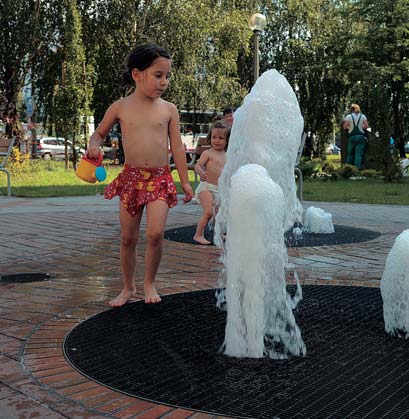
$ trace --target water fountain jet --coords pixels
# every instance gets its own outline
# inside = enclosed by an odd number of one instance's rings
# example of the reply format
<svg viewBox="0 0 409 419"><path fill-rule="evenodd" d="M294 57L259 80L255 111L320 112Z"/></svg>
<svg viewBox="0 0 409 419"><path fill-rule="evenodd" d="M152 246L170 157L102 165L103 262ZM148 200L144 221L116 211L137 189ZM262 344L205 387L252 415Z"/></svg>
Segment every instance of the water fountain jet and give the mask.
<svg viewBox="0 0 409 419"><path fill-rule="evenodd" d="M220 288L226 287L227 319L225 342L225 353L237 357L261 357L267 353L274 358L285 357L289 354L305 355L306 349L292 311L301 297L301 288L298 282L298 293L292 300L286 291L285 276L287 257L283 233L302 219L302 207L296 195L294 169L303 129L303 120L295 94L285 78L273 69L262 75L236 112L229 143L226 165L219 180L220 201L215 228L215 243L224 250L222 258L224 267L220 276ZM224 301L224 294L219 292L218 306ZM283 352L275 350L279 345Z"/></svg>
<svg viewBox="0 0 409 419"><path fill-rule="evenodd" d="M387 257L385 268L381 281L381 291L383 302L383 309L386 332L393 335L402 335L407 338L409 337L409 229L402 232L396 239Z"/></svg>

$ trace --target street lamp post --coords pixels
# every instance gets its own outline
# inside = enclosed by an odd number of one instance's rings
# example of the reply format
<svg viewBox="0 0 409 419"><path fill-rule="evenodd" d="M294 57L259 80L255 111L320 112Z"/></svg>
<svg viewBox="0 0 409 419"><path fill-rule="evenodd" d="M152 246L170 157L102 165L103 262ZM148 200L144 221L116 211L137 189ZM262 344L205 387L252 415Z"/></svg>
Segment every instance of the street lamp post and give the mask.
<svg viewBox="0 0 409 419"><path fill-rule="evenodd" d="M249 19L248 23L250 28L254 34L254 84L259 76L259 36L266 26L266 17L259 13L257 13L252 15Z"/></svg>

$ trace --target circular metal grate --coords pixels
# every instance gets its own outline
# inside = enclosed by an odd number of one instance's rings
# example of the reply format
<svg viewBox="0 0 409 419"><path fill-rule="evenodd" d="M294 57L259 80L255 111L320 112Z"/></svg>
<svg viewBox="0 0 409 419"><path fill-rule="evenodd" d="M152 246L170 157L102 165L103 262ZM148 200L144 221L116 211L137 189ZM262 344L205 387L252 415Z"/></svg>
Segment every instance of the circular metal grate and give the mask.
<svg viewBox="0 0 409 419"><path fill-rule="evenodd" d="M305 247L331 245L335 245L365 242L375 239L380 236L380 233L375 231L365 229L339 225L334 225L335 232L330 234L320 234L304 233L302 237L298 238L294 236L291 231L285 234L285 239L287 247ZM184 243L197 244L193 239L194 233L195 235L196 226L185 226L167 230L164 235L165 239L172 241L180 242ZM213 240L212 232L208 230L205 231L205 236L209 241Z"/></svg>
<svg viewBox="0 0 409 419"><path fill-rule="evenodd" d="M21 274L17 274L5 275L0 277L0 283L24 283L37 282L49 280L53 278L54 276L48 273L19 273Z"/></svg>
<svg viewBox="0 0 409 419"><path fill-rule="evenodd" d="M382 301L379 289L359 287L321 286L303 286L304 298L295 314L307 347L307 357L281 361L266 359L239 359L226 357L219 351L223 342L226 313L215 308L214 290L210 290L166 296L160 304L151 307L139 302L101 313L85 321L72 330L64 342L64 353L74 367L88 377L118 391L155 402L226 416L252 418L377 418L409 418L409 340L392 337L384 332Z"/></svg>

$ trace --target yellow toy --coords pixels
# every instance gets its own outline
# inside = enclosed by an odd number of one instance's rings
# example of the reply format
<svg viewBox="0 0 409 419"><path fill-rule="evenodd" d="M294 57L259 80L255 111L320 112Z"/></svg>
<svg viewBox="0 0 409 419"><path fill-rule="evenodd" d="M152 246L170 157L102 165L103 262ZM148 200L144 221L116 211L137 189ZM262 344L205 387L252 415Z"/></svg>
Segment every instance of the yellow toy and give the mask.
<svg viewBox="0 0 409 419"><path fill-rule="evenodd" d="M106 178L106 170L102 165L103 155L104 154L100 153L97 159L92 159L86 154L82 157L76 170L76 176L85 181L89 183L95 183L96 181L103 182Z"/></svg>

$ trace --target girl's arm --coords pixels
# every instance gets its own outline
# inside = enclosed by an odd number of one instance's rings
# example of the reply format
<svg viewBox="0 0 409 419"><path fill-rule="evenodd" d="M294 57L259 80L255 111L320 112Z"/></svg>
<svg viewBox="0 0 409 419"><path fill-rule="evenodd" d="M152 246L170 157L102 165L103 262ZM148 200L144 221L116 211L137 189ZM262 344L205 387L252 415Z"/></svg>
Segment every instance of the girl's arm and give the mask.
<svg viewBox="0 0 409 419"><path fill-rule="evenodd" d="M207 179L207 173L205 168L207 163L209 159L209 155L208 150L205 150L201 155L194 167L195 172L199 175L202 181L206 181Z"/></svg>
<svg viewBox="0 0 409 419"><path fill-rule="evenodd" d="M170 103L171 115L168 131L169 136L170 146L173 157L179 176L182 188L185 194L184 202L187 202L191 200L193 196L193 191L188 180L188 174L185 149L180 135L180 131L179 116L176 106Z"/></svg>
<svg viewBox="0 0 409 419"><path fill-rule="evenodd" d="M104 139L109 132L113 125L118 121L118 117L119 113L118 111L119 105L119 101L116 101L108 108L102 120L92 135L91 135L89 140L87 152L90 158L98 158L100 151L100 147L102 144Z"/></svg>

